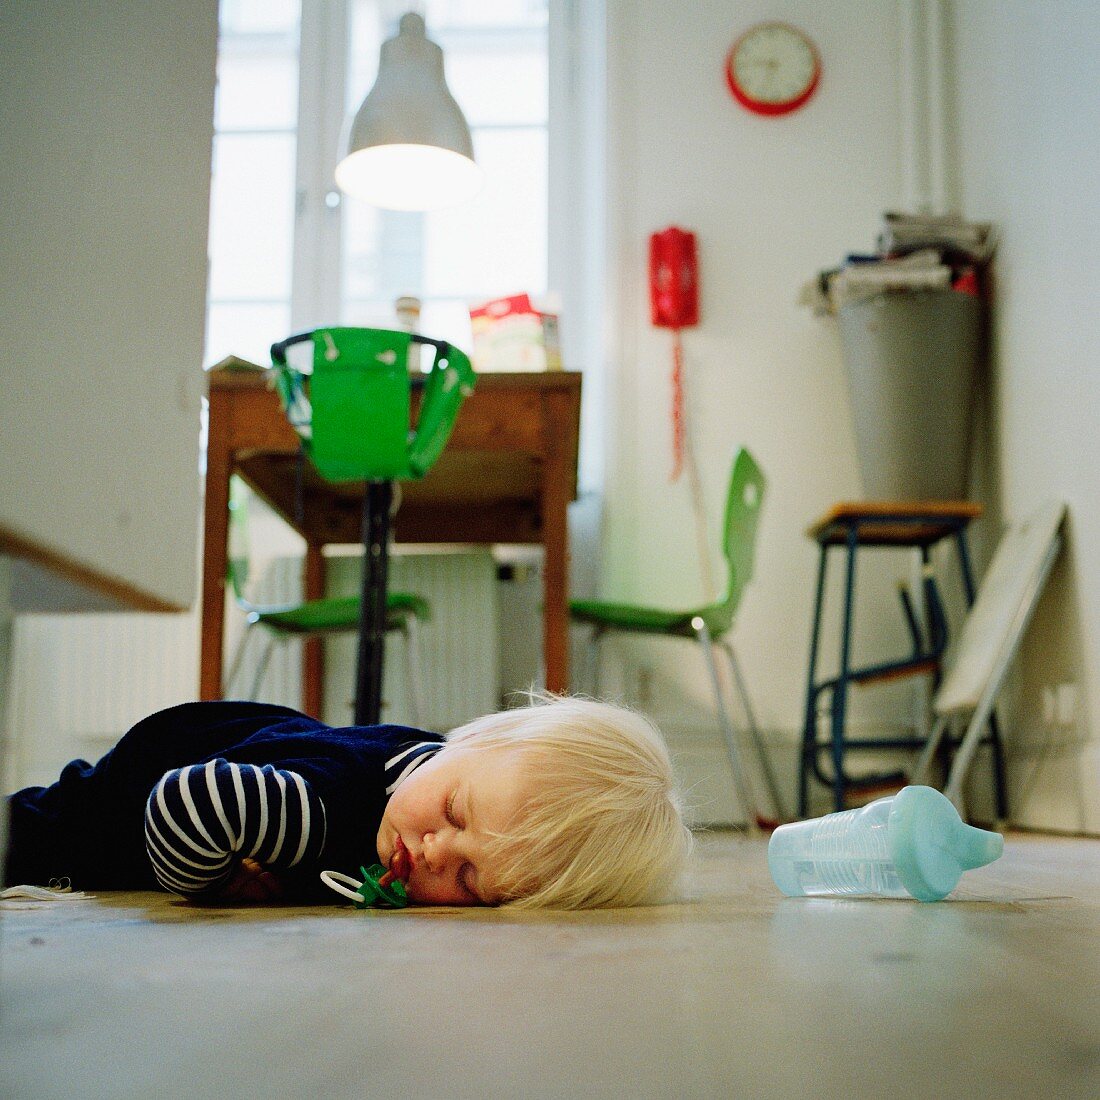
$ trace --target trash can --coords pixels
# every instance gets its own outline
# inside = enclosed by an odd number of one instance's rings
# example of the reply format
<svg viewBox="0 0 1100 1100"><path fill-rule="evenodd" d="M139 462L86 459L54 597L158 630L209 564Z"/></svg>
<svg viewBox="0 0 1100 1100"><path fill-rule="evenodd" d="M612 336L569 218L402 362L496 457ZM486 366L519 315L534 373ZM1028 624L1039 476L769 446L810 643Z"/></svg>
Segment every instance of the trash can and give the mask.
<svg viewBox="0 0 1100 1100"><path fill-rule="evenodd" d="M957 500L966 498L973 393L982 344L983 302L976 296L947 289L887 292L841 306L838 313L842 350L848 374L857 447L866 500Z"/></svg>

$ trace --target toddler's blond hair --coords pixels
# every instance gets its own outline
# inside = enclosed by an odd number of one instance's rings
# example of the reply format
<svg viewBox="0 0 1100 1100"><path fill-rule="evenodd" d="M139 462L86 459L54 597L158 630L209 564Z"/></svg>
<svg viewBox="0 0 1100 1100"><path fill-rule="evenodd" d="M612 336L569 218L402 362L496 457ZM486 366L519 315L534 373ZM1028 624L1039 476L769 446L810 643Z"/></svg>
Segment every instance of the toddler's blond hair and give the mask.
<svg viewBox="0 0 1100 1100"><path fill-rule="evenodd" d="M530 797L506 835L496 836L492 852L506 902L514 907L571 909L639 905L667 900L676 888L692 846L692 835L683 822L681 797L677 789L667 748L655 727L644 716L623 707L576 697L542 696L534 704L485 716L450 732L447 743L487 751L515 750L521 754L523 770L530 780Z"/></svg>

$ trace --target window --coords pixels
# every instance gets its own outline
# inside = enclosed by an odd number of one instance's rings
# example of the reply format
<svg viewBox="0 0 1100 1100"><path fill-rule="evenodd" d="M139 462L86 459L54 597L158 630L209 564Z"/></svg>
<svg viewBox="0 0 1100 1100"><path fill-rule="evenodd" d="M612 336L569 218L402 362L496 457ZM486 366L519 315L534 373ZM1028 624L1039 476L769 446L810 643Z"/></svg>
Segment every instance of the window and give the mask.
<svg viewBox="0 0 1100 1100"><path fill-rule="evenodd" d="M465 112L486 182L478 198L459 207L424 214L382 211L338 194L333 180L344 124L373 84L381 41L395 33L398 19L411 5L382 0L325 3L315 0L222 0L211 209L207 360L212 363L230 353L266 363L269 344L293 331L327 323L388 326L395 323L394 302L408 294L422 299L421 332L470 348L468 305L479 300L525 290L539 296L547 290L548 128L548 0L428 0L423 9L430 37L444 49L448 85Z"/></svg>
<svg viewBox="0 0 1100 1100"><path fill-rule="evenodd" d="M294 0L222 0L212 172L206 355L210 362L232 353L264 363L269 345L288 331L295 225L295 168L299 73L298 58L299 4Z"/></svg>

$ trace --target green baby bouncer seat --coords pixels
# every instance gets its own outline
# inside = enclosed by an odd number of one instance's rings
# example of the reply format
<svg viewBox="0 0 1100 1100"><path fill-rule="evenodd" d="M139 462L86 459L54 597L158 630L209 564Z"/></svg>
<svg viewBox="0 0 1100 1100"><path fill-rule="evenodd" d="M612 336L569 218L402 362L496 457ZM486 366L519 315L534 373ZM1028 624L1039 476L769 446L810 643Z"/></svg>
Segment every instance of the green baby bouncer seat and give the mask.
<svg viewBox="0 0 1100 1100"><path fill-rule="evenodd" d="M362 534L364 553L355 700L355 724L377 724L380 718L391 512L396 481L421 479L428 473L446 446L463 400L474 390L475 375L467 355L451 344L404 331L345 327L323 327L293 335L271 347L276 387L289 422L300 437L304 455L322 478L333 483L365 481ZM312 364L295 366L288 362L288 348L302 343L312 343ZM419 361L419 347L432 348L432 362L428 370L410 369L410 353ZM414 418L414 390L422 390L418 415Z"/></svg>

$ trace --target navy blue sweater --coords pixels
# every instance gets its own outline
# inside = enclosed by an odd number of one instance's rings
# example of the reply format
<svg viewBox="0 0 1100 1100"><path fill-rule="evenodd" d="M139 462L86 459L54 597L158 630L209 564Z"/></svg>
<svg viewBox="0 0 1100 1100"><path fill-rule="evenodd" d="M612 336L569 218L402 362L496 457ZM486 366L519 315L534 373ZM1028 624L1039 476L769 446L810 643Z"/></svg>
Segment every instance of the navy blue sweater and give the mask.
<svg viewBox="0 0 1100 1100"><path fill-rule="evenodd" d="M285 707L249 702L184 703L138 722L94 767L81 759L68 764L54 785L24 789L11 797L11 834L5 882L46 884L52 878L68 878L76 889L152 889L159 883L180 893L200 894L213 891L231 874L238 858L248 855L278 870L289 898L336 900L319 881L319 870L332 869L358 877L358 866L376 861L375 839L390 792L400 779L442 744L440 736L398 725L334 728Z"/></svg>

